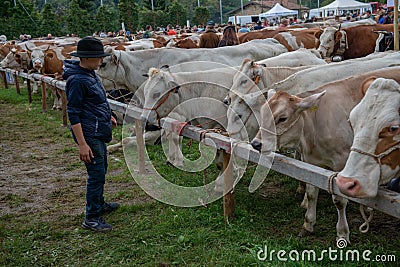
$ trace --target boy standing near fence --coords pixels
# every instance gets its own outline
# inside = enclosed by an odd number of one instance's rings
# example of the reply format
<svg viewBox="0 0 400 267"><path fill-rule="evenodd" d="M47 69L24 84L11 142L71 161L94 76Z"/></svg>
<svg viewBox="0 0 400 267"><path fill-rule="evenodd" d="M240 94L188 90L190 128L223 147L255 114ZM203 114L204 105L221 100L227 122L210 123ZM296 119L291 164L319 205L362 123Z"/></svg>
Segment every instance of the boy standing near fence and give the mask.
<svg viewBox="0 0 400 267"><path fill-rule="evenodd" d="M71 53L72 56L79 57L80 61L66 60L63 73L63 77L66 81L66 94L68 99L67 110L74 138L79 147L79 154L80 160L84 161L88 174L88 178L86 188L86 213L83 228L99 232L111 231L112 226L103 220L102 215L116 210L119 206L117 203L108 203L104 201L103 192L108 163L107 156L106 143L110 142L112 138L112 127L116 125L116 120L111 114L111 110L107 100L105 90L101 82L95 72L101 66L104 57L111 55L105 52L101 41L93 37L86 37L78 42L77 52Z"/></svg>

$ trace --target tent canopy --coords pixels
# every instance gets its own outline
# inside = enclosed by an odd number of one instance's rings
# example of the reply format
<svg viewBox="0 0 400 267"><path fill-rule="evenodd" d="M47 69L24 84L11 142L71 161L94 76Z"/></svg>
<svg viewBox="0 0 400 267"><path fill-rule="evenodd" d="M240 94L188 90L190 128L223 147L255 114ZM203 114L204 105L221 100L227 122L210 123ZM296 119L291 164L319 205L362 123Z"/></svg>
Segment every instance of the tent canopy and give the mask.
<svg viewBox="0 0 400 267"><path fill-rule="evenodd" d="M273 17L280 16L297 15L299 11L295 10L291 10L286 8L282 6L278 3L276 3L274 7L270 10L266 12L259 15L261 17Z"/></svg>
<svg viewBox="0 0 400 267"><path fill-rule="evenodd" d="M318 9L327 11L334 10L350 10L366 8L371 8L371 5L368 3L364 3L353 0L336 0L330 4L320 8Z"/></svg>

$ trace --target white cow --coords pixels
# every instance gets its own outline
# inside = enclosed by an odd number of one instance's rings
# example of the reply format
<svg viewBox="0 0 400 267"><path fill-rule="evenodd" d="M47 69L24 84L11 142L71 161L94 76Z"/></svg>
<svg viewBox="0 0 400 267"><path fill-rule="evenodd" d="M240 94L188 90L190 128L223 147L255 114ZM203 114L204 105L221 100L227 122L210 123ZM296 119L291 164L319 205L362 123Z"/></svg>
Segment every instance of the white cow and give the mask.
<svg viewBox="0 0 400 267"><path fill-rule="evenodd" d="M393 78L400 81L400 67L382 69L366 73L324 85L314 90L294 95L283 92L270 91L268 95L268 102L261 108L261 124L260 131L252 143L253 147L267 153L282 148L294 148L300 152L303 161L334 171L338 171L342 169L349 154L352 140L352 130L347 121L350 112L358 102L362 99L364 91L362 87L363 81L372 77L380 77ZM313 232L313 228L316 221L316 205L319 189L307 184L305 202L307 209L303 226L303 233ZM333 195L333 201L338 211L337 233L339 238L344 238L349 242L349 229L347 223L345 210L347 203L346 199Z"/></svg>
<svg viewBox="0 0 400 267"><path fill-rule="evenodd" d="M354 132L354 137L350 153L345 166L336 179L336 183L339 189L342 193L351 197L360 198L376 197L378 190L378 186L385 184L391 179L400 176L400 88L399 81L374 77L365 83L372 82L360 103L351 111L349 120Z"/></svg>
<svg viewBox="0 0 400 267"><path fill-rule="evenodd" d="M202 61L207 63L197 65L193 64L183 66L181 70L176 70L182 72L195 71L215 68L212 62L222 63L228 66L236 66L240 64L243 58L247 57L259 60L275 56L287 52L287 49L274 39L267 39L263 40L254 40L241 45L224 47L213 49L191 49L185 50L174 48L155 49L131 52L119 51L115 51L110 47L104 49L112 55L104 59L104 65L97 71L102 80L106 80L105 86L116 86L120 89L124 88L135 92L146 80L142 75L148 73L149 67L161 67L167 64L173 66L186 62L191 62Z"/></svg>

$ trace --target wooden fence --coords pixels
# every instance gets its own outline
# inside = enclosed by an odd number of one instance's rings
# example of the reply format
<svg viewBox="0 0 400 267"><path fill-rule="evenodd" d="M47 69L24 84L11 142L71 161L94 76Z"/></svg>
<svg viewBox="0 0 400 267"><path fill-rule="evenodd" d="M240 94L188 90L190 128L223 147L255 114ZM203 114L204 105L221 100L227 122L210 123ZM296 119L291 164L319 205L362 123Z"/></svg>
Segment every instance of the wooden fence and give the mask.
<svg viewBox="0 0 400 267"><path fill-rule="evenodd" d="M251 148L246 144L240 141L216 133L206 132L202 129L191 125L186 125L181 132L182 135L197 141L202 141L207 145L211 145L224 151L224 170L228 169L224 175L225 188L232 188L233 181L231 167L228 163L231 154L268 168L270 167L270 163L260 158L260 153ZM275 153L271 169L324 190L329 191L329 178L334 172L316 166ZM335 182L332 188L334 194L347 198L355 202L383 212L396 218L400 218L400 194L381 187L376 197L369 199L365 199L351 198L342 194L337 187ZM56 87L62 97L63 124L67 126L65 87L65 82L37 74L27 74L7 69L7 70L0 68L6 88L7 84L5 73L9 73L17 78L19 76L27 80L28 100L32 101L31 95L30 82L35 81L41 81L42 85L42 103L43 111L46 112L46 84ZM109 100L110 105L113 110L123 113L135 119L136 133L141 133L140 129L141 125L140 118L142 113L142 109L117 102L113 100ZM233 190L224 193L224 217L228 220L232 219L234 215L234 195ZM139 169L139 173L145 174L144 149L144 142L142 134L138 134L137 137ZM170 118L165 118L161 120L161 127L167 130L176 132L177 126L183 123ZM20 87L16 78L16 83L17 92L20 92Z"/></svg>

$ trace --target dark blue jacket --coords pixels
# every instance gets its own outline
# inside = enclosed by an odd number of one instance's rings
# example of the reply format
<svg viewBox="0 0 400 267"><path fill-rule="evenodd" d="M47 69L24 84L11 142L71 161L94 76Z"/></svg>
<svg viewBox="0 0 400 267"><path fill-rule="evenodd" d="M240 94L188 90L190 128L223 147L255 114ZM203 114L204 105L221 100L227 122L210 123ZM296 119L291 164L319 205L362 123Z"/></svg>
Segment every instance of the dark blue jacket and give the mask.
<svg viewBox="0 0 400 267"><path fill-rule="evenodd" d="M107 99L105 90L101 82L95 72L83 68L79 66L79 61L69 60L65 60L64 63L63 77L66 82L66 94L68 102L67 106L67 110L70 123L73 125L81 123L84 136L98 139L104 142L110 142L112 138L111 110Z"/></svg>

